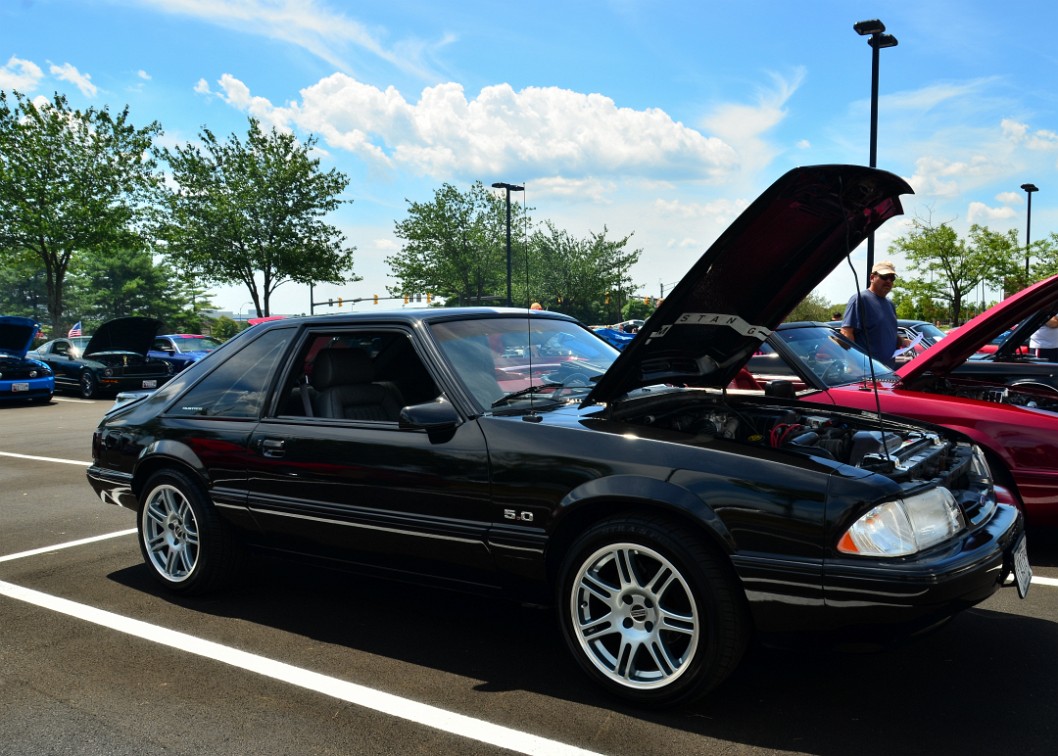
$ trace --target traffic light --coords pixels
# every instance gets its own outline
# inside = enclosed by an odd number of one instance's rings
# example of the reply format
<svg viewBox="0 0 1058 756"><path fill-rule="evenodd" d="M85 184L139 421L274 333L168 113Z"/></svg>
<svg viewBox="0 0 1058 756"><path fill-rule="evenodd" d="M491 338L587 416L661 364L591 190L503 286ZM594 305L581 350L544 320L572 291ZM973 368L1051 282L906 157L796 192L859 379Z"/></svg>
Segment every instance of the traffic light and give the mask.
<svg viewBox="0 0 1058 756"><path fill-rule="evenodd" d="M427 292L426 296L426 300L428 304L432 302L432 294Z"/></svg>
<svg viewBox="0 0 1058 756"><path fill-rule="evenodd" d="M409 302L409 295L405 294L403 296L403 304L407 305Z"/></svg>
<svg viewBox="0 0 1058 756"><path fill-rule="evenodd" d="M379 300L379 296L375 293L373 296L373 301L374 305L378 305Z"/></svg>
<svg viewBox="0 0 1058 756"><path fill-rule="evenodd" d="M605 304L607 305L611 304L611 296L610 292L607 292L605 296Z"/></svg>
<svg viewBox="0 0 1058 756"><path fill-rule="evenodd" d="M343 304L343 298L341 297L339 297L337 301L339 309L340 308L341 308Z"/></svg>
<svg viewBox="0 0 1058 756"><path fill-rule="evenodd" d="M651 297L649 296L644 296L643 301L644 305L648 305L649 306L651 301Z"/></svg>
<svg viewBox="0 0 1058 756"><path fill-rule="evenodd" d="M333 306L333 299L328 299L327 303L328 307Z"/></svg>

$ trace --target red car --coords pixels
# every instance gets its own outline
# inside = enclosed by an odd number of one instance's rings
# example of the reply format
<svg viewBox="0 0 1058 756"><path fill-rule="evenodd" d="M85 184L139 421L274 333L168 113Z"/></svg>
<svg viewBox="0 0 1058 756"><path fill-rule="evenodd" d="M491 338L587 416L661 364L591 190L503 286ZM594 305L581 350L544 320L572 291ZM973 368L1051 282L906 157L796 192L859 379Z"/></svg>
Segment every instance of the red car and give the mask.
<svg viewBox="0 0 1058 756"><path fill-rule="evenodd" d="M956 429L971 437L986 450L996 480L1009 488L1022 503L1029 527L1058 527L1058 389L1053 385L1058 366L1019 355L1004 363L967 359L1014 322L1032 322L1058 307L1058 276L1041 282L996 305L893 372L880 363L870 361L865 352L823 323L785 323L774 331L746 367L769 394L795 396L798 400L903 416Z"/></svg>

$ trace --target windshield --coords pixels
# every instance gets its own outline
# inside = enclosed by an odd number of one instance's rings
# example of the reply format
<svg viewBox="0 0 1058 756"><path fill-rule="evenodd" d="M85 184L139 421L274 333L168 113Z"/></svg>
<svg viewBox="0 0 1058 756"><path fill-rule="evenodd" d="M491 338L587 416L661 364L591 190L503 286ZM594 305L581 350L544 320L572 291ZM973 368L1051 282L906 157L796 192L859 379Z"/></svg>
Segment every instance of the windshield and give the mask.
<svg viewBox="0 0 1058 756"><path fill-rule="evenodd" d="M804 367L828 387L843 385L868 380L872 377L871 360L861 348L841 336L838 332L826 327L781 329L774 332L771 338L781 338L794 353ZM891 376L892 372L887 366L875 360L873 364L873 377ZM775 353L770 345L766 343L762 347L761 354L766 350Z"/></svg>
<svg viewBox="0 0 1058 756"><path fill-rule="evenodd" d="M531 394L550 393L557 397L557 389L564 387L571 389L561 395L564 399L573 394L580 396L606 371L619 354L616 349L576 322L545 318L497 318L493 317L436 323L430 327L438 343L457 375L483 409L524 396Z"/></svg>
<svg viewBox="0 0 1058 756"><path fill-rule="evenodd" d="M919 323L914 325L911 329L915 333L919 333L923 334L924 338L936 342L946 337L947 333L931 323Z"/></svg>

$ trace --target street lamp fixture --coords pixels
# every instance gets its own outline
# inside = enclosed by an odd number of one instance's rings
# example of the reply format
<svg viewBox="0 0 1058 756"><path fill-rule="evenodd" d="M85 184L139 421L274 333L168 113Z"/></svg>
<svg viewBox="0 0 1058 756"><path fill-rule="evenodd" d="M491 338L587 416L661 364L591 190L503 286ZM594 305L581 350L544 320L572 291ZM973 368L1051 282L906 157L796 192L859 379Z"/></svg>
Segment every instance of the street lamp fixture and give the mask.
<svg viewBox="0 0 1058 756"><path fill-rule="evenodd" d="M1030 252L1031 215L1032 199L1032 194L1038 190L1038 187L1030 183L1021 184L1021 189L1027 193L1028 200L1026 234L1026 255L1025 264L1026 286L1029 282Z"/></svg>
<svg viewBox="0 0 1058 756"><path fill-rule="evenodd" d="M521 186L503 182L497 182L492 184L493 188L505 190L506 204L506 261L507 265L506 276L507 291L506 294L506 303L509 308L513 305L512 296L512 264L511 241L511 202L510 198L511 192L517 192L524 191L524 186Z"/></svg>
<svg viewBox="0 0 1058 756"><path fill-rule="evenodd" d="M879 70L879 49L897 46L898 40L890 34L885 34L885 25L878 19L856 22L853 29L860 35L869 37L867 41L872 50L872 69L869 166L873 168L877 166L877 130L878 108ZM867 259L868 280L870 271L874 264L874 232L868 236Z"/></svg>

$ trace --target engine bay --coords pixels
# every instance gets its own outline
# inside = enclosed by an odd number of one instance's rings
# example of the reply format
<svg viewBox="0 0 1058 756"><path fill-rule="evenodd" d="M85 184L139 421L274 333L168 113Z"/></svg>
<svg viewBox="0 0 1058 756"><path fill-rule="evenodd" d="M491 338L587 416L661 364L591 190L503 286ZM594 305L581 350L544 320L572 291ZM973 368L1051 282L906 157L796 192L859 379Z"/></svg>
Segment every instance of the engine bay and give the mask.
<svg viewBox="0 0 1058 756"><path fill-rule="evenodd" d="M956 445L936 433L887 421L872 420L844 413L822 412L767 403L677 400L668 403L650 402L650 411L631 416L625 412L620 413L624 421L686 434L690 443L722 439L822 457L883 474L898 481L928 480L944 476L953 464Z"/></svg>

